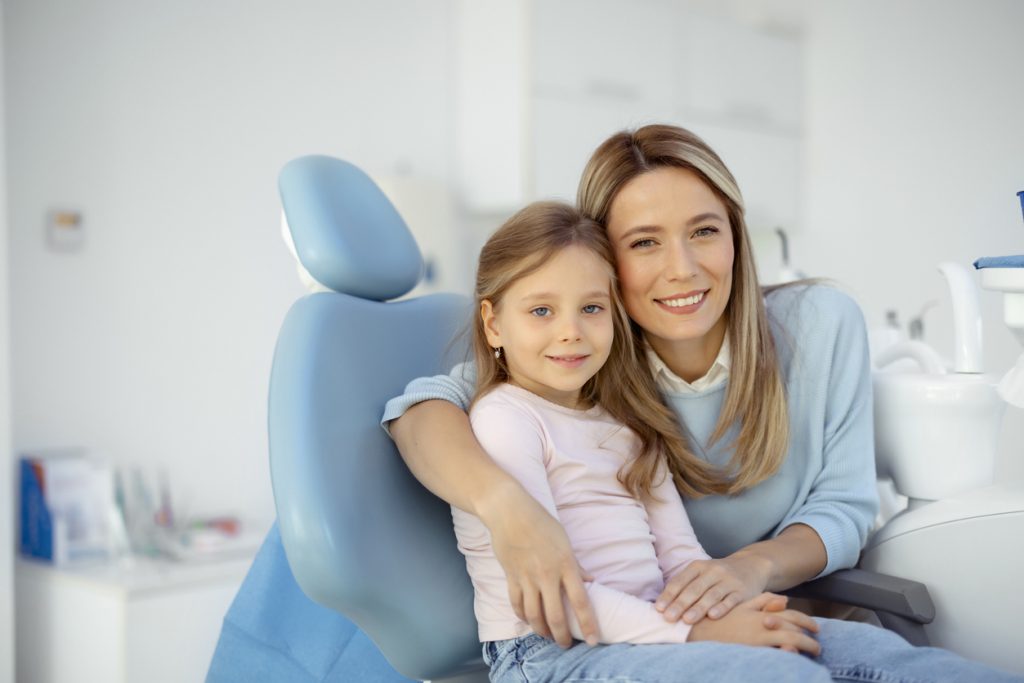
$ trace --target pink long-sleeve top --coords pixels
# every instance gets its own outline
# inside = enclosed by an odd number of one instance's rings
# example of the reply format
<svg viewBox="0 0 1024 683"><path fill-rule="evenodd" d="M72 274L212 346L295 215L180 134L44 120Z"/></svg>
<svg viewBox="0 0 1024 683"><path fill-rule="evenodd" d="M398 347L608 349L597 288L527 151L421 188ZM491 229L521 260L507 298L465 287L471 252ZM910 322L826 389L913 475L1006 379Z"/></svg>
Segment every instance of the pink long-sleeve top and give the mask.
<svg viewBox="0 0 1024 683"><path fill-rule="evenodd" d="M639 453L639 437L599 407L579 411L552 403L520 388L504 383L476 402L470 413L473 430L484 449L563 525L581 567L595 578L585 584L598 621L601 642L659 643L686 642L691 627L684 622L668 623L652 605L668 579L695 559L709 559L695 536L678 493L664 463L660 468L649 500L639 501L618 481L618 471ZM452 514L460 551L466 556L467 568L475 590L475 610L481 642L509 639L532 633L531 627L516 616L509 601L506 575L495 557L487 528L477 517L453 506ZM583 639L577 623L570 618L573 636Z"/></svg>

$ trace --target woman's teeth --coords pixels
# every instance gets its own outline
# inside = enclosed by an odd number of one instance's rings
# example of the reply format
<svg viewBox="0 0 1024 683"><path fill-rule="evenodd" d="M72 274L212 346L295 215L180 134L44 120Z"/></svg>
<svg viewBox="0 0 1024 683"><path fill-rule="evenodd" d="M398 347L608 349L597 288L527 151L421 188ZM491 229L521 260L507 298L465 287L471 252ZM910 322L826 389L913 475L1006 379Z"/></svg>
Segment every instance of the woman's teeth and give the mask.
<svg viewBox="0 0 1024 683"><path fill-rule="evenodd" d="M690 297L674 299L669 299L661 300L662 303L670 307L683 307L693 305L699 302L703 299L705 292L700 293Z"/></svg>

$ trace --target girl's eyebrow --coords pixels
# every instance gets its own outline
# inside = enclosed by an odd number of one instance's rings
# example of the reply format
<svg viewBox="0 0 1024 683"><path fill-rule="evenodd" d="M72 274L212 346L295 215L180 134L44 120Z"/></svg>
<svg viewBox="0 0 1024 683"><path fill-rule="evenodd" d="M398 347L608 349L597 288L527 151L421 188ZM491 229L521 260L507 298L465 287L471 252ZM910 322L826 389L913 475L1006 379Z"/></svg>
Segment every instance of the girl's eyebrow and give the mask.
<svg viewBox="0 0 1024 683"><path fill-rule="evenodd" d="M522 300L525 303L537 300L548 300L557 298L558 294L551 292L540 292L536 293L532 293L523 297ZM589 299L610 299L610 295L608 291L604 290L594 290L584 294L582 298Z"/></svg>

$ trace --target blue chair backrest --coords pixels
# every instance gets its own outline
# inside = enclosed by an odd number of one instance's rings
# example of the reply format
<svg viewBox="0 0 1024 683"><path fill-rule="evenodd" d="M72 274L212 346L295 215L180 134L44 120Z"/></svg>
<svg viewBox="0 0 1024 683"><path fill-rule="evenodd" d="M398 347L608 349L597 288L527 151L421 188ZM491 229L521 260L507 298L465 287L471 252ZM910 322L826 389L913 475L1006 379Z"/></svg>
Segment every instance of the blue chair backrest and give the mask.
<svg viewBox="0 0 1024 683"><path fill-rule="evenodd" d="M285 553L297 583L311 599L350 618L374 641L397 672L416 679L441 678L480 666L480 650L473 611L473 593L462 556L457 549L448 506L428 492L411 475L379 422L386 400L401 394L406 383L416 377L444 372L465 354L465 347L453 343L470 313L466 298L446 293L387 303L414 287L422 269L420 253L400 216L370 178L351 164L330 157L312 156L291 161L280 174L280 189L285 215L299 259L314 278L335 291L308 295L294 304L282 325L274 356L269 399L270 462L274 495Z"/></svg>

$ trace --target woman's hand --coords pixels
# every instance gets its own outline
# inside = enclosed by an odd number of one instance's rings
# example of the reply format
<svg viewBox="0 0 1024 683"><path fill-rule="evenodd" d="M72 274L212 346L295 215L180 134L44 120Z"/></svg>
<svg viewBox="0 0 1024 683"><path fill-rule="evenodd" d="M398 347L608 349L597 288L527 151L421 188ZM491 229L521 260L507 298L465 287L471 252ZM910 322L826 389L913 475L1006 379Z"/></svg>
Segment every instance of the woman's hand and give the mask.
<svg viewBox="0 0 1024 683"><path fill-rule="evenodd" d="M724 559L694 561L671 578L655 603L656 609L662 612L667 620L673 622L682 617L685 623L695 624L707 616L713 620L722 618L738 605L761 594L767 587L770 570L767 560L757 555L741 555L737 554Z"/></svg>
<svg viewBox="0 0 1024 683"><path fill-rule="evenodd" d="M565 608L567 603L587 643L598 643L597 621L583 583L585 576L578 564L564 529L540 504L520 487L514 486L491 498L496 514L482 516L490 531L493 549L506 574L511 604L518 617L526 621L537 634L554 640L563 647L569 647L573 641Z"/></svg>
<svg viewBox="0 0 1024 683"><path fill-rule="evenodd" d="M827 552L817 532L806 524L796 523L785 528L777 537L746 546L724 559L695 561L670 579L656 603L656 608L663 612L666 620L673 622L681 618L692 625L706 616L712 619L720 619L737 605L767 590L786 590L816 576L826 568Z"/></svg>
<svg viewBox="0 0 1024 683"><path fill-rule="evenodd" d="M689 636L690 641L708 640L758 646L776 647L794 653L802 652L814 656L820 655L820 644L807 633L818 633L818 624L810 617L798 611L785 609L786 598L769 593L763 593L742 603L718 620L704 619L693 626Z"/></svg>

